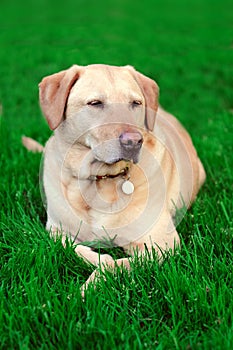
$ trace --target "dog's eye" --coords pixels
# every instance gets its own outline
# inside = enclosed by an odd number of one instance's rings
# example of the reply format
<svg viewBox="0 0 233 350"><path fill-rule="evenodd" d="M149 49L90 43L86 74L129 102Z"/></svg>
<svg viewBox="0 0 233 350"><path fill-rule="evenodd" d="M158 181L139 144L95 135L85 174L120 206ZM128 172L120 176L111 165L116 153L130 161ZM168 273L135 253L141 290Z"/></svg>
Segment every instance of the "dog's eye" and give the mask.
<svg viewBox="0 0 233 350"><path fill-rule="evenodd" d="M142 105L142 102L139 100L135 100L131 103L132 105L132 107L136 107Z"/></svg>
<svg viewBox="0 0 233 350"><path fill-rule="evenodd" d="M94 100L90 101L86 104L90 106L94 106L98 107L103 106L103 102L99 100Z"/></svg>

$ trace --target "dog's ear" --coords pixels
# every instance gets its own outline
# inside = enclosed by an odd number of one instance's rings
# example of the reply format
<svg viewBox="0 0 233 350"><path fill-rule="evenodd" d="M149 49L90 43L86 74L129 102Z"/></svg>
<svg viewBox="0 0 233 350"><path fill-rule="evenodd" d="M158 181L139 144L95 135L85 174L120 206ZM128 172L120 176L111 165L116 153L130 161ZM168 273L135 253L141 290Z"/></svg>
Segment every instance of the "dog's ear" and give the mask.
<svg viewBox="0 0 233 350"><path fill-rule="evenodd" d="M81 66L74 65L68 69L52 75L48 76L43 79L39 85L39 91L40 105L43 113L46 118L50 128L53 130L57 128L62 121L65 109L68 96L70 91L72 87L79 77L81 70Z"/></svg>
<svg viewBox="0 0 233 350"><path fill-rule="evenodd" d="M159 88L155 81L138 72L131 66L126 66L131 72L140 87L145 98L146 106L146 112L145 121L147 129L151 131L154 129L155 119L159 104L158 100L159 96Z"/></svg>

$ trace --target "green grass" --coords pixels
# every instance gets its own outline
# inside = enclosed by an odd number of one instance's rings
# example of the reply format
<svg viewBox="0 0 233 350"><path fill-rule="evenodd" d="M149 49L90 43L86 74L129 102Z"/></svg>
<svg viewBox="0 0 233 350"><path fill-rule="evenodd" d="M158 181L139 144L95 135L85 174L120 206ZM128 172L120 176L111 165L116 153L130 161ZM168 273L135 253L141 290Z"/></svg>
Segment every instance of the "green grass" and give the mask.
<svg viewBox="0 0 233 350"><path fill-rule="evenodd" d="M232 39L233 8L232 1L180 0L167 2L163 0L138 2L128 1L89 2L73 0L63 2L39 0L33 4L29 2L2 0L0 7L0 102L2 106L1 117L1 182L0 293L0 349L211 349L233 349L233 226L232 222L233 158L232 142L233 98L233 44ZM76 256L71 245L64 249L60 241L51 240L44 228L46 217L40 196L38 176L41 155L28 153L21 145L21 135L26 134L44 143L51 133L42 117L38 104L38 84L42 77L68 67L74 63L84 65L92 63L105 63L119 65L130 64L140 71L156 80L160 86L162 105L179 118L189 131L207 171L207 180L195 203L178 227L182 240L182 250L159 265L154 261L135 258L131 272L118 271L113 275L107 272L106 279L99 282L95 291L90 287L83 302L78 289L94 268Z"/></svg>

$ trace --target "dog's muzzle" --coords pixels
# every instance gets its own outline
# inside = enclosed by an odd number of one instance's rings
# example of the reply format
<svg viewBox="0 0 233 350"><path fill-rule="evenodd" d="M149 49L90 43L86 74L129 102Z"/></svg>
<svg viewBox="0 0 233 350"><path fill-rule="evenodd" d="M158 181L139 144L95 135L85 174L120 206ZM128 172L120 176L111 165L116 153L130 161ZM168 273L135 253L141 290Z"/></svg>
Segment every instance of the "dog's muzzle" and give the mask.
<svg viewBox="0 0 233 350"><path fill-rule="evenodd" d="M137 131L129 132L122 132L118 138L113 138L102 142L97 145L93 148L91 147L95 161L98 161L107 164L111 165L118 162L122 160L129 161L134 163L138 163L139 159L140 152L143 142L143 138L141 134Z"/></svg>

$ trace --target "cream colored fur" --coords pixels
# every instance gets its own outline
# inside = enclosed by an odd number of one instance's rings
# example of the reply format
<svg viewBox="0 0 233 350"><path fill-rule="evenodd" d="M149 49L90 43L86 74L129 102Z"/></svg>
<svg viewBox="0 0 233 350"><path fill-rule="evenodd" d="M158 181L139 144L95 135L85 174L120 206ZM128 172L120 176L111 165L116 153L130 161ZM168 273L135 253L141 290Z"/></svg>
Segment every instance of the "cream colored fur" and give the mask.
<svg viewBox="0 0 233 350"><path fill-rule="evenodd" d="M110 237L115 237L115 243L125 249L128 253L133 254L135 249L143 254L147 245L148 252L154 247L160 256L162 250L174 249L175 244L179 245L179 237L172 220L176 208L181 208L184 204L189 208L205 179L205 173L188 133L174 117L158 106L158 87L156 83L130 67L116 67L104 65L92 65L84 67L74 65L69 69L42 79L40 86L40 105L49 125L54 130L54 134L46 144L45 152L43 182L46 196L48 217L47 228L56 234L58 230L63 236L64 242L67 235L77 243L76 252L95 265L103 263L113 267L122 264L129 268L129 260L125 258L115 262L110 255L99 255L90 248L80 245L83 241L91 241L101 237L107 232ZM121 149L118 136L125 132L140 132L144 138L138 164L120 159ZM127 165L129 169L130 180L134 185L134 192L130 197L118 188L123 180L121 176L94 181L90 180L90 176L118 175ZM24 142L28 148L33 147L29 140ZM95 271L87 282L93 280L97 272ZM37 143L35 150L41 150ZM97 101L102 102L102 105L97 106Z"/></svg>

